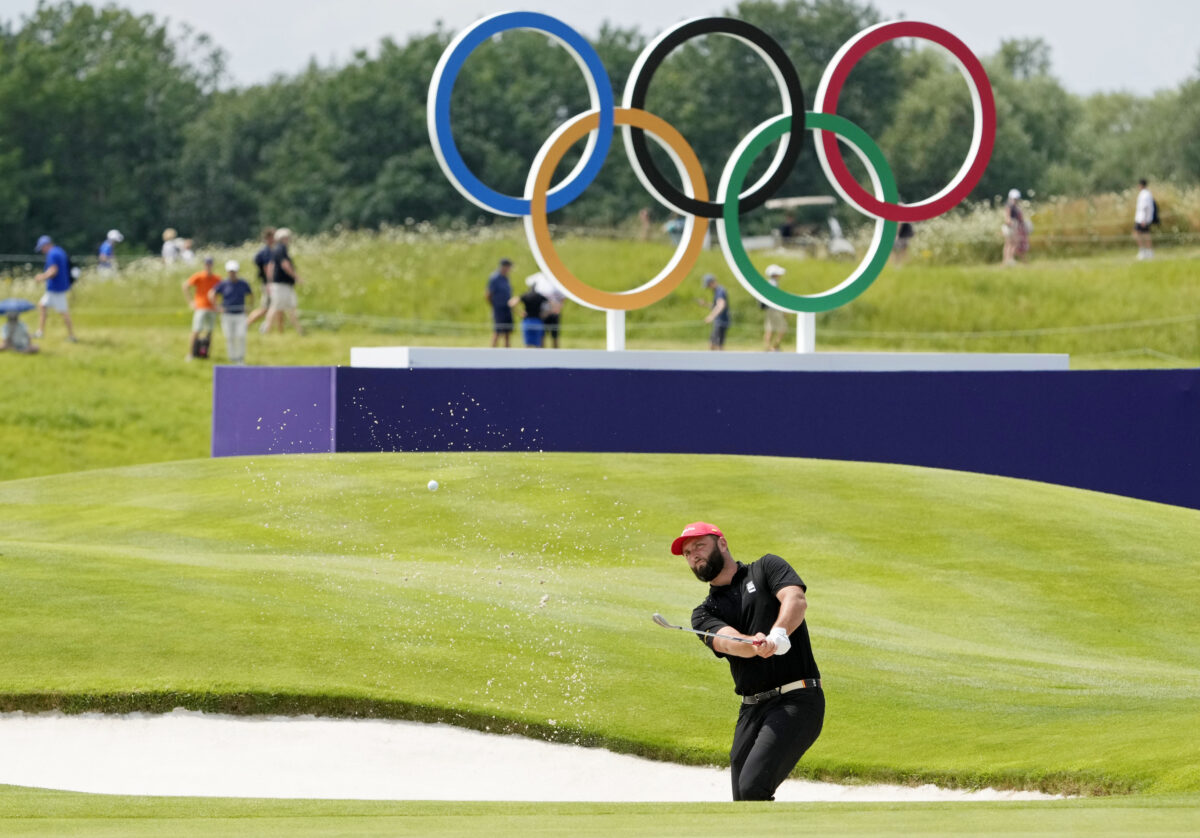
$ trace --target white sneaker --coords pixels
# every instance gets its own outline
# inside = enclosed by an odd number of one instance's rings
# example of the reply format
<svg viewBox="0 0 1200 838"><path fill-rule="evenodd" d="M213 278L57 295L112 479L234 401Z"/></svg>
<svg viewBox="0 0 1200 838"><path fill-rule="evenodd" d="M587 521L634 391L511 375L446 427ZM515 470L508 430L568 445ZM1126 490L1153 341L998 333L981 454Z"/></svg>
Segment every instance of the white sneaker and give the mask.
<svg viewBox="0 0 1200 838"><path fill-rule="evenodd" d="M44 336L43 331L44 330L38 329L34 334L34 338L39 339L43 337Z"/></svg>

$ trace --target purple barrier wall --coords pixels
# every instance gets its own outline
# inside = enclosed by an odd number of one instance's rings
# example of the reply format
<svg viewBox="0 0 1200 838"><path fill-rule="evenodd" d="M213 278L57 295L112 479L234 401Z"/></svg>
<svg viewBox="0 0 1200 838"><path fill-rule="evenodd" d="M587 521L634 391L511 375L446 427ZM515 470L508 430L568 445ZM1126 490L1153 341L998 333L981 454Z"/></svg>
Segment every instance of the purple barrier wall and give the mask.
<svg viewBox="0 0 1200 838"><path fill-rule="evenodd" d="M212 456L331 452L336 450L334 431L337 408L334 396L337 367L240 367L224 366L216 368L214 381Z"/></svg>
<svg viewBox="0 0 1200 838"><path fill-rule="evenodd" d="M218 368L215 394L214 455L294 451L539 450L756 454L903 463L1026 478L1200 508L1200 370L929 373L696 372L597 370L416 370L336 368L329 372L334 386L332 439L318 427L278 422L250 430L250 416L276 416L298 402L316 404L320 380L299 377L292 369ZM268 385L261 376L280 375L278 386Z"/></svg>

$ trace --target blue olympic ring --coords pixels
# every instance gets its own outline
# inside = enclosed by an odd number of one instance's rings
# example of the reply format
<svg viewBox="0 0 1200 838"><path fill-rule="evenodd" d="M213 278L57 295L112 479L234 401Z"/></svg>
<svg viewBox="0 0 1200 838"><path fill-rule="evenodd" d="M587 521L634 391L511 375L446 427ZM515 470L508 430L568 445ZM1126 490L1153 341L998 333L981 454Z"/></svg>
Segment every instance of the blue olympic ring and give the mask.
<svg viewBox="0 0 1200 838"><path fill-rule="evenodd" d="M475 205L497 214L519 217L530 215L530 200L499 193L487 186L472 173L457 150L450 127L450 104L454 84L465 60L476 47L496 34L515 29L525 29L543 32L558 40L573 56L585 74L593 111L598 111L600 119L598 131L592 133L579 163L569 176L548 194L548 210L553 211L563 208L580 196L600 172L611 146L614 132L614 96L608 74L594 48L577 31L551 16L532 12L507 12L485 18L459 34L442 55L431 84L427 111L429 131L435 153L441 166L455 188Z"/></svg>

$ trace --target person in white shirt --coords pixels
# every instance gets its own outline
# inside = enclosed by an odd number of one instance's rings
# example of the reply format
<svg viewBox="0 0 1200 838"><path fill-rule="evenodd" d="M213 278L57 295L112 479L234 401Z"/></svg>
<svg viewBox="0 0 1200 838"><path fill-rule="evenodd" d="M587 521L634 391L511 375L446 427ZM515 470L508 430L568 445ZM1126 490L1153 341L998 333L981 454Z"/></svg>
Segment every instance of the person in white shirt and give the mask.
<svg viewBox="0 0 1200 838"><path fill-rule="evenodd" d="M1137 196L1134 223L1134 236L1139 248L1137 259L1142 260L1151 259L1153 255L1153 248L1150 228L1154 220L1155 210L1155 202L1151 192L1148 188L1146 179L1139 179L1140 190Z"/></svg>

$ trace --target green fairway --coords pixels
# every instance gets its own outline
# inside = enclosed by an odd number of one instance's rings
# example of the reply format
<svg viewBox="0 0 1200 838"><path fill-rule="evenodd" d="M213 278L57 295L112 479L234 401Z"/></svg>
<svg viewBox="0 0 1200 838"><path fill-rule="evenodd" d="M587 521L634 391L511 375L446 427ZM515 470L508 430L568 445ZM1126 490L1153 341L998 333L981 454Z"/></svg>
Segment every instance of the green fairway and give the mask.
<svg viewBox="0 0 1200 838"><path fill-rule="evenodd" d="M1200 795L1014 803L808 804L576 804L296 801L105 797L0 787L0 832L9 838L41 836L75 836L79 838L115 838L126 836L250 836L266 838L300 836L411 836L524 838L528 836L652 836L658 838L737 835L788 836L803 834L849 836L989 836L993 835L1194 836L1200 811Z"/></svg>
<svg viewBox="0 0 1200 838"><path fill-rule="evenodd" d="M652 626L652 611L683 622L704 591L666 547L684 522L700 517L722 523L736 556L746 561L770 550L792 560L809 585L811 628L831 707L825 733L799 766L803 776L1035 788L1073 793L1200 791L1194 732L1200 725L1200 654L1191 640L1200 628L1199 512L1033 483L906 467L764 458L555 454L401 454L274 457L149 466L0 483L0 704L6 709L168 709L174 706L241 712L311 712L442 720L491 730L514 730L680 761L723 764L735 707L726 669L693 639Z"/></svg>

